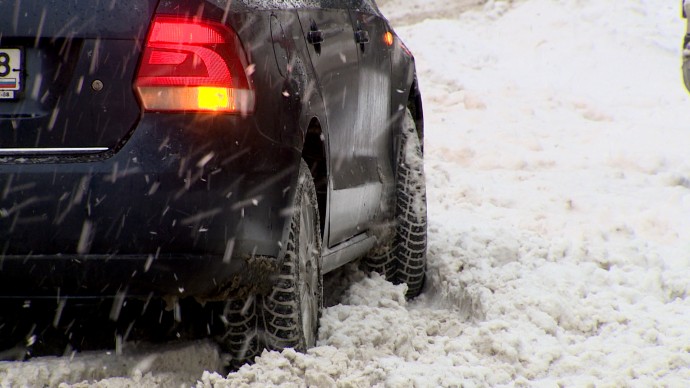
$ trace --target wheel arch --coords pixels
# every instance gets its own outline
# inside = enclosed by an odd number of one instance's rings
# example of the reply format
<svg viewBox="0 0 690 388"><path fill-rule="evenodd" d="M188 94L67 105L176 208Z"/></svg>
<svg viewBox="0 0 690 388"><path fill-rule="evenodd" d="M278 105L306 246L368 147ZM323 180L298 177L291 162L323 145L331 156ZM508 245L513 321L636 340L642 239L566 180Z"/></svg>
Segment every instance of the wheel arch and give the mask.
<svg viewBox="0 0 690 388"><path fill-rule="evenodd" d="M415 121L417 133L420 140L422 152L424 151L424 121L423 106L421 94L419 90L418 80L416 74L415 74L410 87L410 93L408 99L407 105Z"/></svg>
<svg viewBox="0 0 690 388"><path fill-rule="evenodd" d="M308 166L313 178L316 191L320 221L321 232L322 238L325 237L325 233L327 222L328 188L328 165L326 140L320 120L316 117L312 117L309 122L305 135L302 152L302 157Z"/></svg>

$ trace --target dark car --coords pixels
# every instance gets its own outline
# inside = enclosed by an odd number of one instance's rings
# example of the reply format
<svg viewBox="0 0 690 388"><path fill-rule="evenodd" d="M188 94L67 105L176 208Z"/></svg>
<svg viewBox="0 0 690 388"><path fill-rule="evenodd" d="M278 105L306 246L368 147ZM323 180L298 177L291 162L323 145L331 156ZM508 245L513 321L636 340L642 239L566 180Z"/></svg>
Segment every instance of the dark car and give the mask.
<svg viewBox="0 0 690 388"><path fill-rule="evenodd" d="M111 303L111 319L130 301L164 301L178 320L191 318L178 310L180 300L192 300L216 318L207 328L240 364L264 348L292 347L302 351L315 344L323 296L322 275L356 259L395 283L408 283L408 298L421 293L426 265L426 200L422 162L423 116L413 57L371 0L238 1L220 0L37 1L0 0L0 163L0 299L18 301L24 308L37 300L52 300L59 309L91 299ZM13 313L0 311L0 342L29 330L13 323ZM63 325L57 312L54 327Z"/></svg>

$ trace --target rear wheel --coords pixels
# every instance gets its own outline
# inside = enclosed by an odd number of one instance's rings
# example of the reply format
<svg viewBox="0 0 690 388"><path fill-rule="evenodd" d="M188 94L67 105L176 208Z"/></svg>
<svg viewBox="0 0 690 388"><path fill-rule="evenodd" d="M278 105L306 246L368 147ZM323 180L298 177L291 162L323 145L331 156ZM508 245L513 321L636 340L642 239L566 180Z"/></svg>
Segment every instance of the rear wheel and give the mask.
<svg viewBox="0 0 690 388"><path fill-rule="evenodd" d="M320 226L317 199L313 179L306 163L301 161L298 185L284 262L270 295L261 298L262 325L266 335L265 344L267 348L274 349L293 348L299 351L305 351L316 343L320 310L322 306L322 275L320 269L321 243Z"/></svg>
<svg viewBox="0 0 690 388"><path fill-rule="evenodd" d="M427 214L426 193L421 142L416 130L416 125L411 113L408 109L403 120L400 148L398 152L396 171L396 219L394 235L372 250L364 261L366 268L380 273L395 284L407 283L408 289L406 295L409 299L420 295L424 283L426 266L427 230Z"/></svg>
<svg viewBox="0 0 690 388"><path fill-rule="evenodd" d="M257 308L254 295L245 300L239 299L233 299L226 302L221 316L225 327L225 334L219 340L221 346L226 350L230 352L231 358L229 367L233 370L238 368L244 364L253 360L255 356L259 355L263 348L260 343L258 336L257 324L258 320Z"/></svg>
<svg viewBox="0 0 690 388"><path fill-rule="evenodd" d="M285 258L275 279L271 292L265 295L257 295L244 300L234 300L227 303L223 316L226 322L226 333L220 344L232 351L231 367L238 367L250 361L264 349L277 350L292 348L302 352L315 345L317 340L319 316L322 305L322 275L320 269L321 243L320 225L317 200L312 176L305 162L301 161L298 186L293 205L293 212L287 241Z"/></svg>

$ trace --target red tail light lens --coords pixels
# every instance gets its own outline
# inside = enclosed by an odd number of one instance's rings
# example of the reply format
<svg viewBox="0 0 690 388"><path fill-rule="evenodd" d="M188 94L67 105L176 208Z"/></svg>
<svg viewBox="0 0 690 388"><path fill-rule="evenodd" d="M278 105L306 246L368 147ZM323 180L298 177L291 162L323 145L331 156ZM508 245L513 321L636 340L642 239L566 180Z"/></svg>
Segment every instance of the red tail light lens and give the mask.
<svg viewBox="0 0 690 388"><path fill-rule="evenodd" d="M136 91L146 111L196 111L236 113L248 114L252 112L254 107L254 93L246 71L249 65L246 55L235 33L228 27L217 23L177 17L157 16L153 21L146 43L134 85Z"/></svg>

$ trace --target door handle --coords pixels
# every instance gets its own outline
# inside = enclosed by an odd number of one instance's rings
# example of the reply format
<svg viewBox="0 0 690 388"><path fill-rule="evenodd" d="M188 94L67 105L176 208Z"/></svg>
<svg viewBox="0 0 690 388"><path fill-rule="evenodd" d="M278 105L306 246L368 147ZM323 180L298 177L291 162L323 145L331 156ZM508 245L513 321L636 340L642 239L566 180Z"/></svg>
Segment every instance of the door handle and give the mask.
<svg viewBox="0 0 690 388"><path fill-rule="evenodd" d="M362 29L358 29L355 33L355 37L356 43L360 44L361 45L368 44L370 41L370 39L368 31Z"/></svg>
<svg viewBox="0 0 690 388"><path fill-rule="evenodd" d="M321 30L312 30L308 32L307 36L307 40L310 44L314 45L318 45L324 42L324 38L323 33Z"/></svg>
<svg viewBox="0 0 690 388"><path fill-rule="evenodd" d="M321 52L321 45L324 41L324 35L322 31L318 27L315 21L311 20L310 29L307 35L307 42L314 46L315 53L320 56Z"/></svg>

